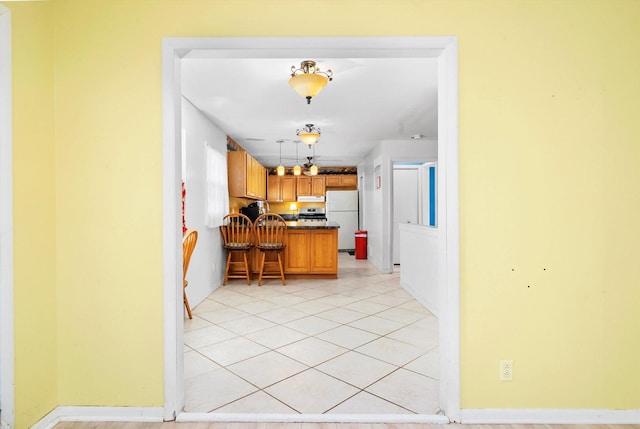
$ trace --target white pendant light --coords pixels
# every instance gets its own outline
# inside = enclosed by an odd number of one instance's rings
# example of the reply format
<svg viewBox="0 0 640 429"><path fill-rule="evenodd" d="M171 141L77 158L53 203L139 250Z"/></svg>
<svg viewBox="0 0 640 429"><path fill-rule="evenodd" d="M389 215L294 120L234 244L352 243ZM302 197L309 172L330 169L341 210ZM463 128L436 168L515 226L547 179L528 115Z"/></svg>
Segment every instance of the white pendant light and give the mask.
<svg viewBox="0 0 640 429"><path fill-rule="evenodd" d="M294 166L292 171L294 176L298 176L302 174L301 173L302 170L299 164L298 163L298 144L301 142L297 141L293 141L296 145L296 165Z"/></svg>
<svg viewBox="0 0 640 429"><path fill-rule="evenodd" d="M315 147L314 145L313 152L313 157L314 161L309 170L311 176L314 176L318 174L318 168L316 164L315 163Z"/></svg>
<svg viewBox="0 0 640 429"><path fill-rule="evenodd" d="M285 168L282 164L282 146L283 140L278 140L277 142L280 146L279 153L280 151L280 164L277 166L276 171L278 176L284 176L285 172Z"/></svg>

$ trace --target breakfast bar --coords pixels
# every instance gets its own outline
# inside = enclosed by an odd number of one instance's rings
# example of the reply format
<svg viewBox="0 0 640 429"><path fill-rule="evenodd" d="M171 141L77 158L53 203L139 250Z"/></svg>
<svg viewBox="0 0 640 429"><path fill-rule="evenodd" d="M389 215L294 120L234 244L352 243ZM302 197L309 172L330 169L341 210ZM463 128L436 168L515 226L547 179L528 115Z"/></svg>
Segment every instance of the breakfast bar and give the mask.
<svg viewBox="0 0 640 429"><path fill-rule="evenodd" d="M287 278L323 278L336 279L338 272L338 223L321 220L305 221L288 221L287 226L285 256L284 261L284 270Z"/></svg>

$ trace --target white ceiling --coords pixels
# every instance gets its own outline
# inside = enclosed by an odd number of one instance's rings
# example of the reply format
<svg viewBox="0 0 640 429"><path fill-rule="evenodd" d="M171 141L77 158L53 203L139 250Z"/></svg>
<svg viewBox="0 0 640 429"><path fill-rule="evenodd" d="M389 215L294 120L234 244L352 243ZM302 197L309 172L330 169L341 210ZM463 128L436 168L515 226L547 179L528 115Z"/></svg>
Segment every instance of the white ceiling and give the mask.
<svg viewBox="0 0 640 429"><path fill-rule="evenodd" d="M301 164L313 151L305 145L292 143L297 140L296 130L311 122L322 131L319 142L315 145L315 161L320 166L356 166L374 146L383 141L414 141L416 145L437 141L437 59L430 58L191 58L187 55L182 61L182 93L189 100L222 130L268 168L279 165L279 146L277 140L283 140L282 153L284 166L292 167L295 163L297 145ZM292 64L299 68L301 60L313 59L323 71L329 69L333 70L333 79L309 104L288 85ZM411 140L416 133L424 136L423 140Z"/></svg>

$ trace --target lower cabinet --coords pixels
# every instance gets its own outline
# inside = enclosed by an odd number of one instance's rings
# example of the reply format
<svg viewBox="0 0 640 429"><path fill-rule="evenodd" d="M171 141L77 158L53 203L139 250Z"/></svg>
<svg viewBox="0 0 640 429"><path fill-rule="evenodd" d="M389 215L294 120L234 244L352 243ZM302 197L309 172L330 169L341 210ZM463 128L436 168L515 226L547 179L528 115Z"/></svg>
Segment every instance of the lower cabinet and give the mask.
<svg viewBox="0 0 640 429"><path fill-rule="evenodd" d="M310 277L337 278L338 270L338 229L327 229L323 228L313 229L300 229L288 228L286 236L286 247L284 253L284 273L304 277ZM250 252L248 260L251 272L255 274L259 272L261 253L254 247ZM267 254L268 261L276 261L274 254ZM241 261L240 255L235 254L233 261Z"/></svg>
<svg viewBox="0 0 640 429"><path fill-rule="evenodd" d="M337 275L338 269L338 229L289 229L287 232L287 246L285 250L285 273L296 274L322 274Z"/></svg>

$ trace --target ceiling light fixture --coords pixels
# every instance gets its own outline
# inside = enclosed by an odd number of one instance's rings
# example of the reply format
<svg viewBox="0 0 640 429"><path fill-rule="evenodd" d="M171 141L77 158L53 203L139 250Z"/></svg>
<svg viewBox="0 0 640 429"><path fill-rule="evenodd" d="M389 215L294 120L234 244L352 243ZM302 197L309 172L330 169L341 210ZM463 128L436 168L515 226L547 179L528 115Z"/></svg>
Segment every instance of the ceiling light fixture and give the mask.
<svg viewBox="0 0 640 429"><path fill-rule="evenodd" d="M294 142L296 145L296 164L293 168L293 175L297 176L301 175L301 170L302 170L299 164L298 163L298 144L301 142L296 140Z"/></svg>
<svg viewBox="0 0 640 429"><path fill-rule="evenodd" d="M280 155L280 164L277 166L276 171L278 176L284 176L285 172L285 168L282 164L282 143L285 141L281 140L277 140L277 142L280 146L280 151L279 149Z"/></svg>
<svg viewBox="0 0 640 429"><path fill-rule="evenodd" d="M320 137L321 131L319 128L315 128L313 124L306 124L303 128L296 131L296 134L301 138L302 142L306 144L310 147L317 142Z"/></svg>
<svg viewBox="0 0 640 429"><path fill-rule="evenodd" d="M314 176L318 174L318 168L314 161L309 170L311 176ZM314 145L313 152L313 159L315 159L315 147Z"/></svg>
<svg viewBox="0 0 640 429"><path fill-rule="evenodd" d="M290 86L300 95L306 98L308 104L310 104L311 98L317 95L332 78L333 73L330 69L323 73L316 65L315 61L309 60L301 61L300 69L296 69L294 65L291 68L291 77L289 81Z"/></svg>

